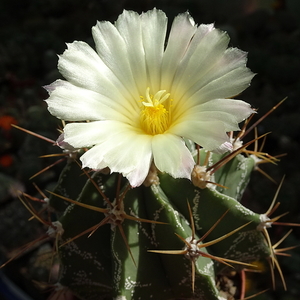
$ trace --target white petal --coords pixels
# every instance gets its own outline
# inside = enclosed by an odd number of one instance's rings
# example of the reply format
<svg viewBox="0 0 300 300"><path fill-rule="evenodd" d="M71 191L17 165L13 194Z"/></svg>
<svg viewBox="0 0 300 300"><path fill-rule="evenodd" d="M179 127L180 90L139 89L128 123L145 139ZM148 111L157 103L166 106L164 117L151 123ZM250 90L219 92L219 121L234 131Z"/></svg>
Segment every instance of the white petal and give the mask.
<svg viewBox="0 0 300 300"><path fill-rule="evenodd" d="M92 27L92 32L96 47L97 52L106 66L109 68L122 84L125 90L127 90L125 95L127 98L136 99L136 104L139 100L140 93L137 89L135 81L128 58L128 53L126 44L123 38L120 33L112 23L104 21L106 22L97 22L96 26Z"/></svg>
<svg viewBox="0 0 300 300"><path fill-rule="evenodd" d="M117 29L124 40L124 44L126 48L127 52L127 56L134 79L138 89L139 95L144 95L146 88L148 87L146 83L148 82L145 56L145 52L143 44L142 28L141 23L141 16L135 12L123 10L125 11L120 15L115 23Z"/></svg>
<svg viewBox="0 0 300 300"><path fill-rule="evenodd" d="M250 104L245 102L241 100L231 99L216 99L207 102L196 107L195 106L195 110L204 111L208 111L212 112L217 111L221 111L232 115L238 123L244 120L248 117L253 113L256 112L251 108Z"/></svg>
<svg viewBox="0 0 300 300"><path fill-rule="evenodd" d="M124 87L123 83L118 79L117 74L114 74L104 63L93 49L86 43L76 41L70 44L67 44L68 48L59 58L58 67L61 73L68 81L76 86L84 88L101 94L117 102L121 101L127 101L127 106L135 110L140 109L137 103L139 100L139 95L135 95L133 99L132 94L128 92L128 87ZM136 102L131 100L137 98Z"/></svg>
<svg viewBox="0 0 300 300"><path fill-rule="evenodd" d="M84 167L88 167L94 169L102 169L106 167L110 168L112 172L118 172L123 174L130 182L131 186L137 186L143 183L148 173L152 159L151 142L152 136L145 134L126 124L114 121L98 121L100 122L80 123L71 123L66 125L64 129L64 141L76 148L93 147L80 157Z"/></svg>
<svg viewBox="0 0 300 300"><path fill-rule="evenodd" d="M177 136L170 134L165 133L163 134L153 136L152 147L153 151L154 163L159 170L163 172L166 172L175 178L186 178L190 179L191 173L195 163L191 154L181 138Z"/></svg>
<svg viewBox="0 0 300 300"><path fill-rule="evenodd" d="M139 134L133 131L124 132L121 128L119 132L115 132L113 136L107 135L105 140L101 143L98 144L89 150L80 158L83 164L83 167L87 167L95 169L101 169L106 167L110 168L112 172L117 172L121 173L129 180L130 184L134 187L141 185L145 179L149 171L152 160L151 143L151 136L143 134Z"/></svg>
<svg viewBox="0 0 300 300"><path fill-rule="evenodd" d="M194 23L194 21L188 13L184 13L179 15L174 19L169 36L167 46L163 56L162 69L162 79L161 88L170 91L172 82L177 68L186 52L197 29Z"/></svg>
<svg viewBox="0 0 300 300"><path fill-rule="evenodd" d="M89 147L98 144L102 143L109 139L115 139L115 145L119 144L117 139L123 134L125 135L129 132L134 132L137 130L129 125L121 122L115 121L93 121L95 122L81 123L71 123L67 124L64 128L64 135L65 141L71 145L76 148Z"/></svg>
<svg viewBox="0 0 300 300"><path fill-rule="evenodd" d="M229 141L229 137L227 136L226 131L224 127L224 123L215 119L211 121L186 121L176 124L169 129L168 132L178 136L183 136L181 137L187 138L193 141L206 149L210 151L215 149L224 143Z"/></svg>
<svg viewBox="0 0 300 300"><path fill-rule="evenodd" d="M216 120L218 122L223 124L223 130L226 132L233 131L237 131L240 129L236 120L235 116L229 113L224 112L220 111L216 111L208 112L210 111L206 111L191 115L190 114L189 118L186 118L187 122L196 122L200 120L203 122Z"/></svg>
<svg viewBox="0 0 300 300"><path fill-rule="evenodd" d="M67 44L67 48L62 55L59 56L58 69L67 80L75 85L101 93L101 88L99 91L99 83L101 83L102 77L110 77L113 75L111 71L107 69L101 60L96 52L85 42L75 41L75 42Z"/></svg>
<svg viewBox="0 0 300 300"><path fill-rule="evenodd" d="M194 73L194 77L190 75L192 71L184 73L185 75L178 84L173 83L176 88L176 94L171 96L180 101L174 101L174 113L176 116L176 110L178 109L179 111L186 110L197 103L203 103L212 99L221 98L227 98L232 97L240 93L249 86L254 74L246 66L246 53L236 48L228 48L221 56L218 50L215 54L215 49L211 49L212 55L211 53L212 59L215 55L215 61L211 61L210 69L207 69L205 75L203 70L199 70L195 63L194 68L199 73ZM189 65L189 68L193 69L193 65ZM197 56L201 56L200 52ZM180 105L177 109L177 104Z"/></svg>
<svg viewBox="0 0 300 300"><path fill-rule="evenodd" d="M108 22L98 22L93 29L93 35L96 45L97 52L103 61L113 72L138 102L140 95L143 95L147 87L154 91L158 90L160 86L161 59L163 54L166 30L167 19L164 13L159 10L154 9L140 15L133 12L124 11L117 20L115 26Z"/></svg>
<svg viewBox="0 0 300 300"><path fill-rule="evenodd" d="M234 131L239 130L238 123L244 120L256 111L250 108L250 104L240 100L226 99L216 99L207 102L203 104L198 105L190 109L183 114L180 119L180 122L184 122L185 119L186 122L193 121L203 121L218 120L219 122L223 122L226 131Z"/></svg>
<svg viewBox="0 0 300 300"><path fill-rule="evenodd" d="M228 46L229 38L227 34L211 27L210 25L200 25L194 37L191 42L189 49L188 49L184 58L181 62L175 77L174 82L176 97L181 97L181 93L190 88L197 82L200 80L206 80L206 75L215 64L222 56Z"/></svg>
<svg viewBox="0 0 300 300"><path fill-rule="evenodd" d="M167 26L167 19L166 15L161 10L154 9L141 14L141 22L143 38L143 44L145 52L145 58L147 66L147 70L149 75L148 80L148 87L150 87L150 90L155 92L162 89L160 85L161 81L161 64L165 45L165 41Z"/></svg>
<svg viewBox="0 0 300 300"><path fill-rule="evenodd" d="M103 132L106 126L105 125L110 121L94 121L96 122L82 123L71 123L67 124L64 128L64 141L69 144L76 148L91 147L98 143L101 143L105 137Z"/></svg>
<svg viewBox="0 0 300 300"><path fill-rule="evenodd" d="M66 81L58 80L50 85L45 87L50 93L50 97L46 101L48 105L48 109L52 115L64 120L69 121L99 120L106 119L112 119L123 122L130 123L138 117L138 114L126 107L126 101L115 101L95 92L78 87Z"/></svg>
<svg viewBox="0 0 300 300"><path fill-rule="evenodd" d="M188 94L195 92L190 98L189 101L192 103L198 102L199 103L203 103L212 99L221 98L227 98L236 96L244 90L249 86L251 81L255 74L251 72L249 68L243 67L239 67L219 77L216 76L220 75L216 72L214 75L215 78L202 87L198 89L197 85L190 90L189 89Z"/></svg>

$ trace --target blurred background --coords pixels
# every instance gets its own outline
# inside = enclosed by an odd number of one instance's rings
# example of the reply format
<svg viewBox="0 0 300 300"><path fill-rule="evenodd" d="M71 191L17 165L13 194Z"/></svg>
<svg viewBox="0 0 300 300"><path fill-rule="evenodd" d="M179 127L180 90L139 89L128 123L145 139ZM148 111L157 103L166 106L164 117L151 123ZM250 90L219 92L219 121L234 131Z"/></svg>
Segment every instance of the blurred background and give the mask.
<svg viewBox="0 0 300 300"><path fill-rule="evenodd" d="M278 197L281 204L275 215L290 211L281 221L300 223L300 208L299 204L300 186L300 53L300 0L114 0L0 0L0 260L1 264L13 256L21 246L40 237L44 233L45 227L36 221L28 221L30 215L18 198L19 191L41 198L33 183L43 189L50 189L56 182L63 164L55 166L30 180L31 176L55 162L56 158L38 158L42 155L59 151L50 143L11 127L12 123L52 139L56 140L60 123L48 113L44 100L48 95L42 87L61 77L57 70L57 54L61 54L66 48L65 43L81 39L93 46L91 27L95 25L97 20L108 20L113 22L125 8L140 12L156 7L165 11L170 21L179 13L189 11L197 23L215 23L216 27L227 31L231 38L231 45L248 52L248 65L256 75L251 85L239 98L248 102L258 110L258 117L262 116L281 100L286 97L289 98L257 127L259 134L272 131L265 144L264 151L272 155L286 154L277 165L266 165L261 168L278 183L285 174L284 183ZM15 260L0 271L0 300L47 299L52 287L47 284L49 271L52 265L51 256L51 242L36 243ZM293 300L300 299L300 250L297 248L289 252L293 256L280 258L280 263L289 291L284 291L278 274L276 274L277 291L271 290L255 299L274 299ZM277 185L256 171L244 196L244 204L259 213L266 212L276 191ZM258 281L253 275L249 275L247 285L250 294L263 289L267 286L271 287L271 276L267 271L264 277ZM291 235L282 243L282 247L300 245L300 228L295 227ZM275 243L289 230L285 226L275 226L272 230L272 239Z"/></svg>

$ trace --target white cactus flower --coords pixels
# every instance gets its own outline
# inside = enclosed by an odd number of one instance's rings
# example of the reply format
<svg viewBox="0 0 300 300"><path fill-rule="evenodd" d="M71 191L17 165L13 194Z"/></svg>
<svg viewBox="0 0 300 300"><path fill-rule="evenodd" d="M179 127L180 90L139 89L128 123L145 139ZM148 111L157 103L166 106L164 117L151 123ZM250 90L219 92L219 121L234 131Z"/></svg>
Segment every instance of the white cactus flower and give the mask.
<svg viewBox="0 0 300 300"><path fill-rule="evenodd" d="M176 178L190 178L195 163L182 138L187 138L208 150L214 150L230 140L226 132L238 130L238 123L248 117L253 111L247 103L229 98L241 93L249 84L254 74L246 67L246 53L236 48L228 48L229 37L225 32L215 29L213 24L196 26L188 13L179 14L174 20L166 43L167 18L163 11L154 9L140 15L131 11L124 11L115 23L99 22L92 30L96 51L84 42L76 41L68 45L68 49L59 57L58 68L66 80L58 80L46 87L50 95L47 101L49 112L60 119L73 122L66 125L64 129L64 142L76 148L90 148L80 157L84 167L99 169L109 167L112 172L123 173L133 187L141 185L146 178L152 161L159 171L166 172Z"/></svg>

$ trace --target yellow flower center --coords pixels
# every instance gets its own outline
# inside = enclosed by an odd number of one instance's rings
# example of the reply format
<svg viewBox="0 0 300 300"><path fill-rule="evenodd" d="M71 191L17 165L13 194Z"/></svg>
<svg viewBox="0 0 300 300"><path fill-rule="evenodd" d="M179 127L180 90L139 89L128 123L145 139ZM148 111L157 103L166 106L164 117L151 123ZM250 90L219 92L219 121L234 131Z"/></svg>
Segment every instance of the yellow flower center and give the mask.
<svg viewBox="0 0 300 300"><path fill-rule="evenodd" d="M170 117L170 103L171 99L169 99L170 94L163 90L158 91L154 96L150 94L150 88L147 88L145 95L145 97L141 97L143 106L141 112L140 118L141 126L146 133L152 135L161 134L165 132L169 127ZM164 101L169 105L164 106Z"/></svg>

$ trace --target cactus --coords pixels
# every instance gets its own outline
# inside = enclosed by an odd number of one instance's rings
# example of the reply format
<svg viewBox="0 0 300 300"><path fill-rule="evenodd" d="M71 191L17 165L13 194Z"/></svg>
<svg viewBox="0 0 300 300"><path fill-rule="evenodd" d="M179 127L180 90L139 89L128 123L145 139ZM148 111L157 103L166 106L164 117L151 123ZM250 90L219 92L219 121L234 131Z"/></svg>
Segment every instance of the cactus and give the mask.
<svg viewBox="0 0 300 300"><path fill-rule="evenodd" d="M276 255L280 250L276 250L277 244L272 246L266 229L279 218L269 219L270 215L273 211L274 201L266 214L258 214L248 209L240 203L251 176L261 162L276 162L278 159L265 153L247 150L253 142L256 150L259 138L245 144L239 141L239 148L228 154L217 154L198 147L186 139L187 146L195 159L195 165L192 175L192 180L175 178L152 167L143 185L132 188L128 180L118 173L111 173L106 169L98 171L88 171L83 169L78 159L85 151L72 149L64 152L67 159L56 186L49 194L47 205L52 217L52 222L41 221L50 226L47 235L55 238L60 265L60 273L57 287L66 288L83 300L103 299L192 299L221 300L227 298L216 282L218 277L228 274L232 269L242 272L244 268L256 270L256 262L270 263L272 277L274 281L273 266L278 267L285 289L286 285ZM26 205L37 219L42 220L41 214L36 212L30 205Z"/></svg>
<svg viewBox="0 0 300 300"><path fill-rule="evenodd" d="M55 188L50 194L49 205L58 210L58 220L53 223L58 229L56 234L59 242L58 252L61 266L59 284L69 288L82 299L222 299L216 286L215 279L217 275L226 273L233 267L239 270L251 266L252 261L267 260L272 254L270 248L262 231L258 229L262 222L261 215L249 210L239 202L257 162L257 158L253 155L247 157L240 153L230 154L226 156L207 152L203 148L199 152L201 159L198 164L203 165L205 157L209 157L209 164L215 164L226 157L232 158L211 175L213 181L220 182L220 187L210 182L202 190L187 179L175 179L166 173L154 172L155 179L149 184L132 189L127 180L117 173L108 174L98 171L83 175L74 159L69 159ZM62 215L60 210L63 202L66 207ZM193 249L192 241L198 241Z"/></svg>
<svg viewBox="0 0 300 300"><path fill-rule="evenodd" d="M164 48L164 33L166 29L166 16L156 9L140 16L132 12L124 12L114 26L106 22L97 24L93 29L98 54L83 42L73 42L60 58L59 68L68 81L58 80L46 88L49 92L48 109L55 116L71 122L66 125L56 144L64 149L67 160L56 186L50 193L47 203L52 219L51 223L42 220L41 215L28 206L34 216L45 224L50 226L47 234L55 238L60 265L60 273L57 286L67 288L81 299L88 300L112 299L121 300L154 300L181 299L220 300L227 298L215 279L235 269L238 273L250 268L255 270L257 261L265 261L278 268L285 285L276 256L280 251L271 245L267 230L274 220L269 218L273 210L273 203L267 213L259 214L242 205L241 200L252 173L261 162L277 162L276 158L255 150L247 150L253 142L256 148L260 137L243 145L241 140L253 126L246 130L247 120L240 134L235 138L231 138L238 123L254 112L244 101L226 99L240 93L254 76L245 66L245 53L233 48L226 49L229 38L225 34L214 29L213 25L201 25L197 27L187 13L178 16L172 27L164 61L158 67L153 62L160 59L159 53L148 43L147 34L156 34ZM138 86L141 101L137 102L133 91L124 96L128 92L121 84L131 80L127 75L128 65L149 82L162 81L170 89L170 93L151 82L152 93L147 85ZM195 75L199 73L199 82L190 85L192 67L198 59L199 49L205 54L201 61L205 72L196 66ZM142 41L128 33L137 23L144 35ZM144 72L135 66L140 58L146 59ZM136 46L136 57L132 55L123 61L122 56L133 50L131 44ZM175 47L178 32L183 46ZM197 134L188 132L192 126L197 126ZM169 146L173 152L171 156L162 146ZM113 38L105 35L108 30L115 34ZM145 25L147 20L154 26L149 29ZM112 63L111 55L121 62ZM93 77L83 79L85 72ZM182 88L172 87L174 81ZM180 91L188 86L192 91ZM193 93L199 93L198 98L193 99ZM130 162L130 150L135 151ZM212 44L217 50L208 51ZM103 70L101 75L95 64ZM121 96L124 107L118 101ZM120 84L123 75L126 80ZM225 97L220 99L219 91ZM177 56L183 59L178 63ZM93 122L80 122L87 119ZM120 38L122 32L126 38Z"/></svg>

